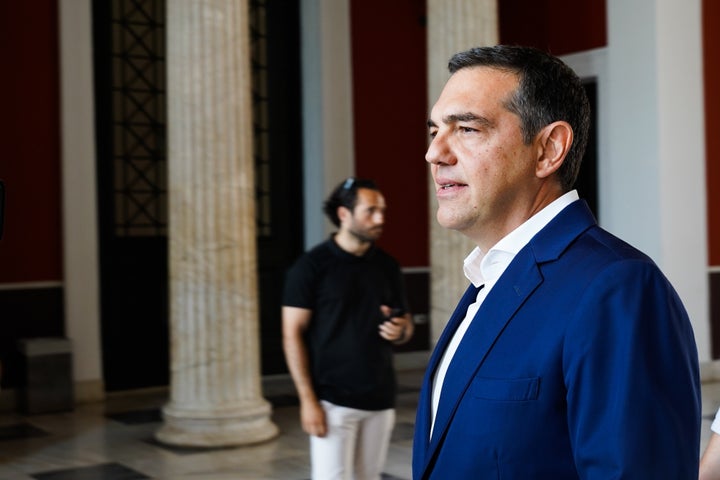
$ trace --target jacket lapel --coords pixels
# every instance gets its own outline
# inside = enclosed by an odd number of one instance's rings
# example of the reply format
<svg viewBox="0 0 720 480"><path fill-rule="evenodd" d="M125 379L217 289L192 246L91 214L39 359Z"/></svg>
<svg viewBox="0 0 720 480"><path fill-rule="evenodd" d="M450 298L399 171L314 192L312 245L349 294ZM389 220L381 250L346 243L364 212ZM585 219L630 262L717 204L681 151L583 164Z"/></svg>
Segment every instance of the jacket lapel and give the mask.
<svg viewBox="0 0 720 480"><path fill-rule="evenodd" d="M498 337L517 310L542 281L542 279L534 258L529 249L524 249L516 257L501 278L495 285L484 301L465 334L454 355L445 377L432 437L430 444L430 454L436 448L446 429L464 394L482 363Z"/></svg>
<svg viewBox="0 0 720 480"><path fill-rule="evenodd" d="M427 372L431 374L430 377L434 376L435 370L438 366L445 350L448 344L452 338L455 332L464 318L470 305L476 300L480 287L475 287L471 284L466 290L441 335L429 361Z"/></svg>
<svg viewBox="0 0 720 480"><path fill-rule="evenodd" d="M456 330L464 318L468 308L476 299L479 288L469 285L442 333L432 354L425 372L416 415L413 451L413 468L425 466L424 454L427 450L431 424L431 410L433 378L443 353Z"/></svg>

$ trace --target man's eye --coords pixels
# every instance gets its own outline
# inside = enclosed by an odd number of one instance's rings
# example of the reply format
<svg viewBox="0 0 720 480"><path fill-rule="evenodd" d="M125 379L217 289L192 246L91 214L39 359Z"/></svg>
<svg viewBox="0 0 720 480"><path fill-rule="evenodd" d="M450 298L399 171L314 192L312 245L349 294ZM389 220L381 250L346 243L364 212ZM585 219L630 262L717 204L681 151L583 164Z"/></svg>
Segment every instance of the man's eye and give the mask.
<svg viewBox="0 0 720 480"><path fill-rule="evenodd" d="M461 132L466 133L471 133L477 131L476 129L471 127L465 126L460 126L459 129Z"/></svg>
<svg viewBox="0 0 720 480"><path fill-rule="evenodd" d="M437 134L437 130L432 130L428 132L430 133L429 134L430 138L435 138Z"/></svg>

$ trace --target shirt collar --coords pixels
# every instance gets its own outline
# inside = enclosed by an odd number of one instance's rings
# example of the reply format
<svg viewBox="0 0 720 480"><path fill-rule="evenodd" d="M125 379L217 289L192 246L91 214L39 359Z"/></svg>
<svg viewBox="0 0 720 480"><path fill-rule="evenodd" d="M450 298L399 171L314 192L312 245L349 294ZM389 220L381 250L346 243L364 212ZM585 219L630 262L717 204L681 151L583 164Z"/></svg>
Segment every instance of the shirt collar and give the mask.
<svg viewBox="0 0 720 480"><path fill-rule="evenodd" d="M485 253L477 247L465 258L463 268L465 276L476 287L485 284L494 284L521 249L561 211L570 204L579 198L577 191L573 189L558 198L531 217L499 241Z"/></svg>

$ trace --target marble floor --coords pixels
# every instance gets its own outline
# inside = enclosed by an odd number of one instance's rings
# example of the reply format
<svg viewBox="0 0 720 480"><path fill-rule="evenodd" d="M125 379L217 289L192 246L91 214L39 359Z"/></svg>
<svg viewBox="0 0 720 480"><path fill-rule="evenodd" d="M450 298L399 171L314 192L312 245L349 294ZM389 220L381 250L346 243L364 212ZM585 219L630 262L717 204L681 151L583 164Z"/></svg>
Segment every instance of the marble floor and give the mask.
<svg viewBox="0 0 720 480"><path fill-rule="evenodd" d="M22 415L13 412L0 414L0 480L123 480L146 479L185 480L305 480L310 478L308 438L300 428L296 398L289 378L263 379L264 395L273 405L273 420L282 433L274 439L261 444L236 448L207 449L170 447L155 441L154 434L161 425L161 409L168 399L164 391L112 395L103 403L79 405L73 411L53 414ZM400 373L396 422L383 480L405 480L411 478L411 452L414 416L422 373L420 369Z"/></svg>
<svg viewBox="0 0 720 480"><path fill-rule="evenodd" d="M155 442L153 435L160 425L160 410L166 399L164 392L147 392L110 396L105 402L78 406L71 412L24 416L17 413L0 413L0 480L123 480L146 479L181 480L304 480L310 478L307 437L299 427L297 403L285 379L266 379L264 383L265 396L273 405L273 419L282 432L274 440L253 446L217 449L174 448ZM401 372L396 425L383 478L387 480L407 480L411 478L411 450L415 408L422 372L418 370ZM704 383L703 388L703 450L710 434L709 425L720 403L720 383Z"/></svg>

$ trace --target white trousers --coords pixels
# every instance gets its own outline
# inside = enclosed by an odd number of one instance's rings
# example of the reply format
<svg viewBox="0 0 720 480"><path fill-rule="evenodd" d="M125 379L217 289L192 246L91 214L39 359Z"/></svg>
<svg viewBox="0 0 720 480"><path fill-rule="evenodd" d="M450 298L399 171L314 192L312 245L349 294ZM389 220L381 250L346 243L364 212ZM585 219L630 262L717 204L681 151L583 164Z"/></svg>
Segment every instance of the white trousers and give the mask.
<svg viewBox="0 0 720 480"><path fill-rule="evenodd" d="M322 400L329 431L325 437L310 436L312 480L379 480L386 461L388 448L395 421L395 409L376 411L360 410L336 405Z"/></svg>

